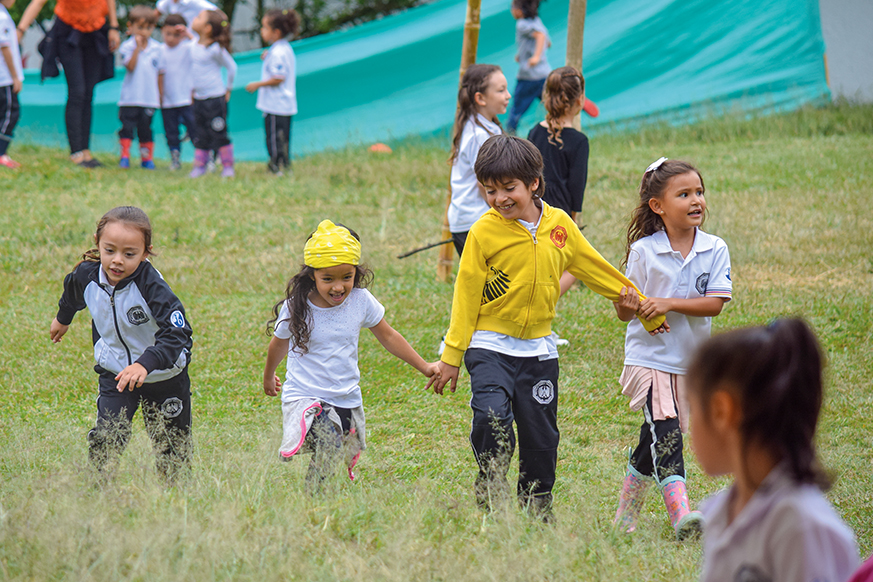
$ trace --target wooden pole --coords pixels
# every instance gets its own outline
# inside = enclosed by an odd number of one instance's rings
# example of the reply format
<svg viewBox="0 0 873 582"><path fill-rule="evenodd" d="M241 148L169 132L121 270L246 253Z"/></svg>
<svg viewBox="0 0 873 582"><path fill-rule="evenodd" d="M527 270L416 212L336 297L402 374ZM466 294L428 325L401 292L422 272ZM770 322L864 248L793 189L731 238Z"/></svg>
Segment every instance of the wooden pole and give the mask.
<svg viewBox="0 0 873 582"><path fill-rule="evenodd" d="M566 66L573 66L582 73L584 28L587 4L587 0L570 0L568 14ZM574 118L573 124L576 130L581 130L581 113Z"/></svg>
<svg viewBox="0 0 873 582"><path fill-rule="evenodd" d="M480 14L481 0L468 0L465 22L459 78L459 84L469 66L475 62L476 58L480 28ZM449 280L452 271L454 256L454 245L447 244L440 247L437 275L439 280L445 282ZM449 189L444 217L441 230L441 240L451 238L447 213L451 200L451 187Z"/></svg>

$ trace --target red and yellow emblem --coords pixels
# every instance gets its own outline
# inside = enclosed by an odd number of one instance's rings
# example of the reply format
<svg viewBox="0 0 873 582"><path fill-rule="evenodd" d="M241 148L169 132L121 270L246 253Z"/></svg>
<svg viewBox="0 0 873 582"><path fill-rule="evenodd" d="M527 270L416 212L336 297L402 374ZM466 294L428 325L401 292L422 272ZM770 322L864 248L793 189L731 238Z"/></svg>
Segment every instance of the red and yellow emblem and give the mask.
<svg viewBox="0 0 873 582"><path fill-rule="evenodd" d="M561 249L565 246L567 239L567 233L566 229L562 226L558 225L552 230L550 234L550 238L557 248Z"/></svg>

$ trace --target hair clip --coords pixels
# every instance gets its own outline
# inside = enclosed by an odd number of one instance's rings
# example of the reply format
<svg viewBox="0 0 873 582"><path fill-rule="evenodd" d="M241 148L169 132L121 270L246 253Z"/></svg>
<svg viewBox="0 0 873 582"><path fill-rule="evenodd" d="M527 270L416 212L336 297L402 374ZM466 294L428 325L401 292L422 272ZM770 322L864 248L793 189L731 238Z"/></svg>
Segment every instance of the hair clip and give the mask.
<svg viewBox="0 0 873 582"><path fill-rule="evenodd" d="M657 160L648 166L644 174L657 170L664 162L669 159L666 157L662 157Z"/></svg>
<svg viewBox="0 0 873 582"><path fill-rule="evenodd" d="M283 15L287 15L288 14L288 10L286 9L285 8L282 12Z"/></svg>
<svg viewBox="0 0 873 582"><path fill-rule="evenodd" d="M222 28L223 27L226 27L228 24L229 23L225 20L224 19L221 23Z"/></svg>

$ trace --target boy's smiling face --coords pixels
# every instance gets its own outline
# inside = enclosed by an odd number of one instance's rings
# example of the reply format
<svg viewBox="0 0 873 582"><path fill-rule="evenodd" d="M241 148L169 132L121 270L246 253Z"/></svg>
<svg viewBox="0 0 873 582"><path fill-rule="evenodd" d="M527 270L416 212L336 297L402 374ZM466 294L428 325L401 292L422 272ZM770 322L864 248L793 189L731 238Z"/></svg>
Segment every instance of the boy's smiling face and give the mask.
<svg viewBox="0 0 873 582"><path fill-rule="evenodd" d="M536 223L541 213L533 198L533 192L539 187L539 181L537 180L529 186L519 179L513 179L484 185L487 203L503 217L509 220L519 219L532 223Z"/></svg>

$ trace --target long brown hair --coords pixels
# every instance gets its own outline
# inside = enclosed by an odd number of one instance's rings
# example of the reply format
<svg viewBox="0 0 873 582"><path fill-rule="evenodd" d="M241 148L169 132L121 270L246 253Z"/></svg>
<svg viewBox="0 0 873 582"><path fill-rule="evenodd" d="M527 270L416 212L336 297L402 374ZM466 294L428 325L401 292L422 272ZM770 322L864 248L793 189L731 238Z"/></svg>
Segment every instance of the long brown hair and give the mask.
<svg viewBox="0 0 873 582"><path fill-rule="evenodd" d="M231 51L231 45L232 37L231 24L227 15L222 11L217 9L207 11L207 25L210 26L210 37L213 42L217 42L220 46L229 52Z"/></svg>
<svg viewBox="0 0 873 582"><path fill-rule="evenodd" d="M649 207L649 200L653 198L661 199L669 182L673 177L694 171L700 177L701 187L705 193L705 187L704 182L699 170L689 163L678 160L666 160L654 170L647 170L642 177L639 192L640 199L638 205L633 212L627 233L626 248L626 253L621 265L626 266L633 243L640 239L653 234L665 228L662 218Z"/></svg>
<svg viewBox="0 0 873 582"><path fill-rule="evenodd" d="M280 323L279 317L282 306L287 304L290 315L288 320L291 333L291 349L299 354L308 353L308 346L311 334L310 323L310 310L308 298L310 293L316 288L315 277L315 268L303 264L298 272L288 281L285 291L285 297L274 305L272 309L273 318L267 322L267 334L271 335L274 330L274 324ZM373 272L365 265L360 264L355 266L354 288L366 288L373 280ZM337 226L345 227L354 237L360 241L360 237L355 231L337 222Z"/></svg>
<svg viewBox="0 0 873 582"><path fill-rule="evenodd" d="M549 142L554 145L563 146L561 135L562 128L560 120L571 108L574 102L584 95L584 78L578 70L570 66L564 66L556 69L549 73L544 86L542 101L546 111L546 119L549 135Z"/></svg>
<svg viewBox="0 0 873 582"><path fill-rule="evenodd" d="M473 64L468 67L463 76L458 94L458 103L453 130L452 148L449 163L453 164L457 160L463 130L468 120L472 118L476 124L481 125L477 118L478 109L475 99L475 95L486 91L492 75L496 72L503 72L499 66L488 64ZM492 121L500 126L499 120L495 117Z"/></svg>
<svg viewBox="0 0 873 582"><path fill-rule="evenodd" d="M95 234L95 246L82 254L82 261L95 262L100 262L99 243L105 228L108 224L115 222L121 222L140 230L143 235L145 251L147 256L155 256L151 250L152 242L152 228L147 214L139 208L131 206L120 206L112 209L103 215L98 222Z"/></svg>

